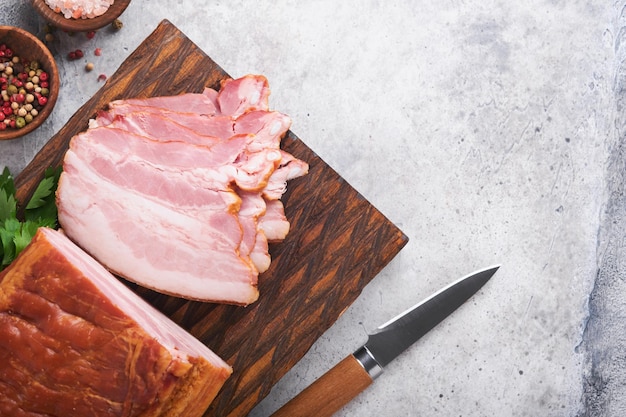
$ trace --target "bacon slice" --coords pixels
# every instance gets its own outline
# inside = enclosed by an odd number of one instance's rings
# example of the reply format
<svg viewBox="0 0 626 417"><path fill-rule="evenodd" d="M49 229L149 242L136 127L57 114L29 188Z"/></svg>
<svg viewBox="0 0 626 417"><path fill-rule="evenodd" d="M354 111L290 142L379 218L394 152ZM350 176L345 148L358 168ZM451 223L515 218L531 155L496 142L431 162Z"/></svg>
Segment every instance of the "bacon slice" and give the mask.
<svg viewBox="0 0 626 417"><path fill-rule="evenodd" d="M193 124L189 126L182 124L180 120L174 119L178 116L170 112L164 112L154 108L146 108L138 110L123 114L109 112L101 112L97 118L91 123L91 128L106 127L121 129L139 135L148 137L154 140L167 141L180 141L198 145L205 145L209 146L221 140L226 140L234 135L233 123L230 119L219 129L218 136L203 134L192 128ZM206 117L193 114L188 114L199 126L204 125L207 121Z"/></svg>
<svg viewBox="0 0 626 417"><path fill-rule="evenodd" d="M292 124L290 118L282 113L269 110L268 99L270 90L265 76L249 75L241 78L224 80L220 92L206 89L203 93L141 99L117 100L90 122L90 129L72 139L65 161L66 169L61 178L58 191L59 219L69 236L93 254L109 268L130 280L165 293L201 300L247 304L255 300L257 276L270 266L268 243L283 240L290 228L281 202L275 203L285 193L287 181L308 173L308 164L280 149L280 141ZM188 259L192 265L166 264L172 256L166 256L165 252ZM124 220L115 217L114 213L123 207L133 209ZM82 218L86 213L101 225L86 225ZM179 285L174 278L177 274L187 284ZM204 272L208 262L218 266ZM81 177L83 169L88 172L89 181ZM131 258L131 262L123 261L125 252ZM228 238L218 236L220 227ZM198 255L192 255L194 248L201 249ZM197 288L204 282L206 287L201 291ZM104 235L109 243L99 241Z"/></svg>
<svg viewBox="0 0 626 417"><path fill-rule="evenodd" d="M61 233L41 227L30 244L11 265L0 274L0 400L0 415L19 417L44 416L127 416L201 416L232 372L232 368L208 348L130 290Z"/></svg>
<svg viewBox="0 0 626 417"><path fill-rule="evenodd" d="M307 174L309 167L307 163L294 157L287 152L281 151L281 157L280 164L270 177L269 176L268 182L262 192L264 197L269 200L275 200L280 199L282 195L286 192L287 181L294 179Z"/></svg>
<svg viewBox="0 0 626 417"><path fill-rule="evenodd" d="M115 273L144 286L170 294L200 300L249 304L257 299L257 273L249 258L240 256L242 229L236 213L241 201L228 184L230 179L228 175L204 167L213 152L181 142L155 142L143 137L129 137L128 132L116 132L112 129L89 129L73 139L64 159L64 169L57 192L59 222L69 237L75 240L88 252ZM186 165L194 168L188 171L183 170Z"/></svg>
<svg viewBox="0 0 626 417"><path fill-rule="evenodd" d="M245 155L242 149L242 156L248 158L250 153L267 151L269 149L279 149L281 137L286 133L292 123L288 117L278 112L266 112L254 111L241 116L237 120L224 116L208 117L187 113L183 117L154 108L146 112L145 108L141 111L112 115L107 112L98 117L91 128L106 127L125 130L130 133L148 137L160 141L180 141L192 144L212 146L221 141L231 141L233 136L255 134L246 144ZM308 164L295 158L282 150L280 156L280 169L271 175L267 180L265 195L271 199L278 199L286 190L286 181L305 174L308 170ZM245 188L250 189L256 186L248 184ZM288 169L284 168L291 163ZM243 170L249 172L244 166Z"/></svg>
<svg viewBox="0 0 626 417"><path fill-rule="evenodd" d="M256 110L269 110L269 97L270 91L268 82L265 77L257 75L247 75L237 79L228 79L223 81L217 97L217 101L222 114L230 115L235 118L245 113Z"/></svg>
<svg viewBox="0 0 626 417"><path fill-rule="evenodd" d="M109 103L109 108L116 109L120 112L125 112L137 106L147 106L155 108L160 108L164 110L179 112L188 112L192 108L194 113L210 115L219 113L218 94L214 89L205 88L202 93L188 93L171 96L162 96L139 99L140 98L130 99L116 100Z"/></svg>
<svg viewBox="0 0 626 417"><path fill-rule="evenodd" d="M186 112L177 112L165 109L144 105L139 106L122 106L99 112L96 118L90 121L89 127L99 127L106 126L113 123L119 119L129 119L124 123L138 123L138 129L145 131L154 131L157 127L146 123L137 118L137 113L144 113L143 118L149 118L149 114L159 116L196 132L196 134L222 139L227 139L234 134L233 120L232 117L219 114L208 116L204 114L193 113L191 109ZM163 136L166 132L160 132L157 136ZM134 128L130 128L129 131L134 131Z"/></svg>

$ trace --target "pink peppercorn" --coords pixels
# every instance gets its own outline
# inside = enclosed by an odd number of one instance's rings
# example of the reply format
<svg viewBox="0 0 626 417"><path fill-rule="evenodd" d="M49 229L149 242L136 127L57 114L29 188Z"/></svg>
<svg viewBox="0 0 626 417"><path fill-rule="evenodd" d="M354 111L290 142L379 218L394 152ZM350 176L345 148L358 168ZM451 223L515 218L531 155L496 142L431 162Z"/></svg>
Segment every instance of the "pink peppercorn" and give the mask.
<svg viewBox="0 0 626 417"><path fill-rule="evenodd" d="M48 99L44 96L41 96L37 98L39 105L44 106L47 104Z"/></svg>
<svg viewBox="0 0 626 417"><path fill-rule="evenodd" d="M74 50L76 51L72 51L68 53L68 59L73 60L78 59L83 57L84 55L83 51L79 49Z"/></svg>

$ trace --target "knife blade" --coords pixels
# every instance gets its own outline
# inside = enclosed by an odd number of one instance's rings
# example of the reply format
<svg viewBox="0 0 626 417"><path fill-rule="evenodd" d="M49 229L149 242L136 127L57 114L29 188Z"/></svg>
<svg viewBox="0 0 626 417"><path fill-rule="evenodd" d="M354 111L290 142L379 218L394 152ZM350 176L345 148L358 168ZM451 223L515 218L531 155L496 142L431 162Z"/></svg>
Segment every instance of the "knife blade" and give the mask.
<svg viewBox="0 0 626 417"><path fill-rule="evenodd" d="M329 417L349 402L372 383L382 372L384 367L462 305L487 283L500 266L491 266L463 277L443 288L424 300L383 324L368 335L367 342L353 353L349 355L274 413L271 417Z"/></svg>

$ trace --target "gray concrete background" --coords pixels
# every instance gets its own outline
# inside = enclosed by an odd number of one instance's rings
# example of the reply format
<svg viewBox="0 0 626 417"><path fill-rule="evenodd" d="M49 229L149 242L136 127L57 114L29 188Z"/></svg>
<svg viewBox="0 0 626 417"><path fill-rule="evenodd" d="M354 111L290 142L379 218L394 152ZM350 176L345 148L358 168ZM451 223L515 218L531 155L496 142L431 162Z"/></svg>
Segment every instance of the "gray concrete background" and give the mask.
<svg viewBox="0 0 626 417"><path fill-rule="evenodd" d="M293 117L293 131L411 238L407 246L251 414L255 417L267 416L366 340L366 332L458 277L493 263L503 264L496 276L475 298L395 361L369 389L337 414L341 416L626 416L625 336L626 294L623 264L626 220L624 187L626 118L624 114L626 17L623 2L535 0L525 2L456 0L434 2L351 0L273 1L134 0L122 17L125 26L118 34L102 29L93 40L60 34L51 46L58 59L63 81L61 97L51 119L39 130L22 139L0 143L0 162L17 174L36 152L102 84L96 80L99 73L111 74L162 19L166 17L234 77L259 72L270 79L272 107ZM0 0L1 24L14 24L42 35L43 22L34 14L27 0ZM64 55L78 46L87 52L85 60L68 62ZM88 74L83 69L87 59L97 67ZM103 56L93 57L92 50L100 46Z"/></svg>

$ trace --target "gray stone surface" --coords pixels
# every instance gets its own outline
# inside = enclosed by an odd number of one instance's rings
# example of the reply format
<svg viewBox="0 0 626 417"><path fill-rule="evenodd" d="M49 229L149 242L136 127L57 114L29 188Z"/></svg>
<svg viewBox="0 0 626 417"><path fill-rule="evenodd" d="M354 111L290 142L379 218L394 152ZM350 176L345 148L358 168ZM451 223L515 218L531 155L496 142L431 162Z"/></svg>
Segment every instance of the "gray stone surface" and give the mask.
<svg viewBox="0 0 626 417"><path fill-rule="evenodd" d="M123 15L124 29L118 33L101 30L94 39L60 34L51 46L57 56L63 81L61 96L53 115L41 129L24 138L0 143L0 163L19 173L39 149L100 86L97 74L111 74L164 17L170 20L234 77L256 72L267 76L272 89L271 106L292 116L294 132L411 238L407 246L250 415L260 417L270 414L366 340L366 332L463 274L499 262L503 267L481 293L394 362L373 385L337 414L341 416L626 416L625 338L626 288L624 281L626 206L624 175L626 164L624 103L626 18L623 14L624 2L535 0L525 2L444 0L439 2L322 0L313 2L267 1L134 0ZM43 24L24 0L0 0L1 21L41 33ZM64 56L77 46L89 52L84 60L68 62ZM82 70L87 59L97 66L91 74ZM93 57L94 48L101 47L103 56Z"/></svg>
<svg viewBox="0 0 626 417"><path fill-rule="evenodd" d="M620 4L621 8L616 10L614 29L615 47L614 69L615 127L614 135L618 140L611 152L607 164L607 201L602 217L597 249L598 273L589 300L589 318L584 334L584 340L579 350L584 351L587 359L583 375L584 405L580 417L620 416L626 415L626 320L626 293L624 261L625 250L624 237L626 214L625 175L626 171L626 152L624 138L626 131L625 95L626 69L624 65L626 61L626 49L623 42L626 31L626 17L623 10L624 5Z"/></svg>

